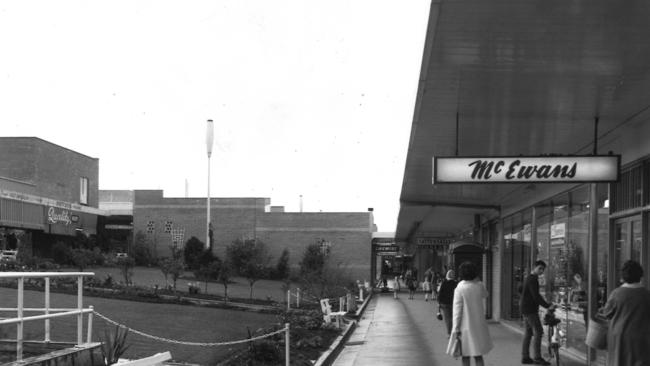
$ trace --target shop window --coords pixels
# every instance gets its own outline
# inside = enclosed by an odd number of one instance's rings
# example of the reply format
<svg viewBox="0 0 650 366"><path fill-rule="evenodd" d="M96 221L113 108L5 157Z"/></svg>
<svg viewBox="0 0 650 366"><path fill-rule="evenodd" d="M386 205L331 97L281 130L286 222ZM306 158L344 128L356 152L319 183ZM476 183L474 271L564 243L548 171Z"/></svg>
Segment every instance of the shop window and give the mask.
<svg viewBox="0 0 650 366"><path fill-rule="evenodd" d="M587 255L589 244L590 210L590 186L585 185L569 193L570 199L566 252L567 261L566 265L567 281L567 294L562 304L566 327L566 347L574 348L584 353L587 349L584 343L588 321L587 305L588 297L588 264Z"/></svg>
<svg viewBox="0 0 650 366"><path fill-rule="evenodd" d="M511 281L512 275L512 217L507 217L503 219L503 238L504 248L502 258L502 276L501 280L502 286L502 313L506 319L513 319L512 309L513 305Z"/></svg>
<svg viewBox="0 0 650 366"><path fill-rule="evenodd" d="M80 192L79 203L83 205L88 205L88 187L89 183L88 178L84 177L80 177Z"/></svg>
<svg viewBox="0 0 650 366"><path fill-rule="evenodd" d="M612 213L642 207L644 202L648 202L647 194L644 200L644 165L647 169L650 165L646 161L646 164L640 164L621 173L619 181L611 184L612 209ZM645 179L648 179L649 173L645 172Z"/></svg>
<svg viewBox="0 0 650 366"><path fill-rule="evenodd" d="M597 193L598 203L603 202L603 205L599 205L598 212L598 221L597 238L598 242L597 247L597 264L596 262L598 278L596 279L597 287L597 308L604 306L608 292L607 289L608 275L609 247L609 207L608 184L599 184L597 187Z"/></svg>

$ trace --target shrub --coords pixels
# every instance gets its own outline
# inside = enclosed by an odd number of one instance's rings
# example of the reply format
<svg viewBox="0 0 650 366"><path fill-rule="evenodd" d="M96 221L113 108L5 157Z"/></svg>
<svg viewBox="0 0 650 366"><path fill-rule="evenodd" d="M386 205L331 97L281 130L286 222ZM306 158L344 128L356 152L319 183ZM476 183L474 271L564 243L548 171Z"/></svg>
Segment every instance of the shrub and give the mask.
<svg viewBox="0 0 650 366"><path fill-rule="evenodd" d="M149 243L146 236L142 231L138 231L135 235L135 239L130 255L134 258L137 265L147 266L156 264L156 259L150 244Z"/></svg>
<svg viewBox="0 0 650 366"><path fill-rule="evenodd" d="M88 266L92 264L94 259L94 255L93 251L86 249L78 248L71 251L72 262L81 272L85 270Z"/></svg>
<svg viewBox="0 0 650 366"><path fill-rule="evenodd" d="M115 327L115 332L111 333L107 331L104 332L104 339L102 340L101 351L104 358L107 364L110 365L117 363L121 355L124 354L129 347L126 343L126 339L128 334L128 329L118 326Z"/></svg>
<svg viewBox="0 0 650 366"><path fill-rule="evenodd" d="M200 258L205 252L205 244L193 235L186 243L183 251L183 255L185 262L189 269L193 270L198 268L200 266L199 262Z"/></svg>
<svg viewBox="0 0 650 366"><path fill-rule="evenodd" d="M261 363L263 362L267 364L280 364L283 360L283 355L282 350L279 346L278 342L275 342L271 340L260 340L262 341L252 342L250 345L251 358L255 361Z"/></svg>
<svg viewBox="0 0 650 366"><path fill-rule="evenodd" d="M55 263L62 265L66 265L72 262L72 251L70 247L65 243L60 240L53 245L52 250L52 257Z"/></svg>
<svg viewBox="0 0 650 366"><path fill-rule="evenodd" d="M290 274L289 259L289 252L287 248L285 248L282 253L275 267L271 273L271 279L276 280L283 280L288 279Z"/></svg>
<svg viewBox="0 0 650 366"><path fill-rule="evenodd" d="M105 258L101 251L99 247L94 247L92 251L93 255L92 256L92 263L96 265L103 266L105 263Z"/></svg>

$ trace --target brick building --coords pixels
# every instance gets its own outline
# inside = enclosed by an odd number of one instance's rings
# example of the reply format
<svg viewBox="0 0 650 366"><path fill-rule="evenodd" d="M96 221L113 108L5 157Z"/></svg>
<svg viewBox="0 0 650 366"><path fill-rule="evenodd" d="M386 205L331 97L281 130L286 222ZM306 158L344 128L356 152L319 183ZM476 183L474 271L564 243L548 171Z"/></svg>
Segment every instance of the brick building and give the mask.
<svg viewBox="0 0 650 366"><path fill-rule="evenodd" d="M371 235L376 229L373 220L372 211L352 213L307 213L285 212L282 206L270 206L270 198L211 198L211 220L213 231L213 253L223 258L226 246L240 238L257 238L266 244L273 259L271 263L275 264L283 250L287 248L290 253L290 266L297 267L306 246L322 240L329 247L334 263L339 264L355 278L370 279L370 251ZM157 256L169 256L171 245L181 245L194 235L205 243L206 239L206 198L177 198L163 197L163 190L135 190L132 195L133 223L133 233L142 232L152 241ZM102 207L128 207L128 202L120 202L130 199L128 194L120 193L125 191L101 191Z"/></svg>
<svg viewBox="0 0 650 366"><path fill-rule="evenodd" d="M98 208L98 159L93 158L35 137L0 137L0 216L0 249L19 249L28 253L40 256L49 256L52 244L58 241L69 241L81 232L87 235L96 234L97 216L102 213Z"/></svg>

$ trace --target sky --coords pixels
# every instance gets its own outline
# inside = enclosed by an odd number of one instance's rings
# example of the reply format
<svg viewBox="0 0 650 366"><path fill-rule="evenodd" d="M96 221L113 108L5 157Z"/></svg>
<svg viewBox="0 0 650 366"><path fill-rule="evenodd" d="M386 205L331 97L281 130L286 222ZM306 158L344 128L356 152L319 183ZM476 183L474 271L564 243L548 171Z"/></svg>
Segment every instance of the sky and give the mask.
<svg viewBox="0 0 650 366"><path fill-rule="evenodd" d="M206 120L214 120L214 145L210 165L210 197L269 197L273 206L284 206L287 212L300 212L301 202L303 212L364 212L372 206L379 231L395 231L399 201L431 0L390 1L386 0L215 0L209 1L123 0L99 1L3 0L0 4L0 136L35 136L99 160L99 189L162 189L166 197L207 197Z"/></svg>

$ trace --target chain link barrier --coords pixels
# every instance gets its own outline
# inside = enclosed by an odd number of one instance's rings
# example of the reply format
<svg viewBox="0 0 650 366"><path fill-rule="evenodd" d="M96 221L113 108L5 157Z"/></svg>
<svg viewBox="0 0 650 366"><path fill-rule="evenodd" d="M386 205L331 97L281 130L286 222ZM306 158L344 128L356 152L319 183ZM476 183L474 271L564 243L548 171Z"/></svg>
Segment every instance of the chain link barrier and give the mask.
<svg viewBox="0 0 650 366"><path fill-rule="evenodd" d="M176 344L189 346L210 347L214 347L232 345L246 343L270 337L274 335L287 332L288 329L286 327L270 333L242 340L222 342L194 342L180 341L161 337L145 333L116 322L96 311L95 310L94 314L111 324L128 329L131 332L147 338L163 342Z"/></svg>

